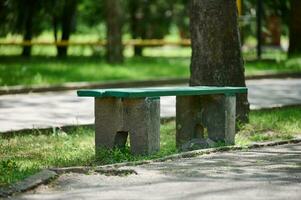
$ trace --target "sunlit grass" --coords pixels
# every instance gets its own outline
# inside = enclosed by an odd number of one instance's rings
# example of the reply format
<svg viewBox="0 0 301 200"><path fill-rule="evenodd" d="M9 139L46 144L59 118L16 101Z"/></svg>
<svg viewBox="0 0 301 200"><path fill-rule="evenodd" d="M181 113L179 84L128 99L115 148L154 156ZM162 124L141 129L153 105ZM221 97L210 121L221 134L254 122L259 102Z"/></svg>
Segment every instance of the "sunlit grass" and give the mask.
<svg viewBox="0 0 301 200"><path fill-rule="evenodd" d="M36 85L59 84L67 82L74 82L87 81L91 82L115 80L139 80L165 78L188 77L189 70L189 60L182 58L155 58L151 57L145 58L130 58L126 60L124 64L111 65L105 62L101 58L93 57L76 57L59 60L55 58L47 58L35 57L28 60L19 57L13 58L8 58L4 57L0 62L0 85Z"/></svg>
<svg viewBox="0 0 301 200"><path fill-rule="evenodd" d="M0 137L0 186L3 185L12 183L38 171L42 168L57 166L88 165L92 163L94 158L93 153L94 149L93 144L93 131L88 129L80 129L75 129L72 135L68 135L63 132L57 132L40 134L36 134L20 136L16 136L4 139ZM4 167L5 163L10 163L12 163L12 167Z"/></svg>
<svg viewBox="0 0 301 200"><path fill-rule="evenodd" d="M182 47L168 46L149 48L144 48L143 53L145 57L137 58L133 57L133 47L126 47L124 51L126 58L124 64L111 65L106 62L104 57L105 49L101 47L89 47L71 46L68 50L69 57L65 59L56 59L56 48L53 46L34 46L32 50L33 57L26 59L16 55L20 55L22 48L15 46L0 46L0 86L25 85L25 86L34 85L36 86L60 84L68 82L101 82L121 80L140 80L164 78L188 78L190 74L189 68L191 51L191 47ZM244 52L246 75L254 75L271 74L287 72L301 72L301 57L287 59L287 53L278 49L265 49L262 57L263 59L259 61L253 60L256 56L256 52L252 50ZM81 38L81 35L73 35L75 41L82 39L89 40L89 34ZM49 37L49 33L45 33L40 36L41 40ZM92 34L90 38L94 40L97 35Z"/></svg>
<svg viewBox="0 0 301 200"><path fill-rule="evenodd" d="M240 145L244 145L249 144L253 142L258 142L278 140L282 140L291 139L297 136L301 136L301 110L300 106L295 108L279 109L263 111L252 111L250 115L250 123L243 126L240 132L236 136L236 143Z"/></svg>
<svg viewBox="0 0 301 200"><path fill-rule="evenodd" d="M64 59L58 59L54 57L33 57L29 59L18 57L1 57L0 66L0 86L25 85L51 85L60 84L68 82L103 82L117 80L141 80L165 78L188 78L190 73L189 70L190 58L185 56L181 57L151 57L133 58L127 58L123 64L111 65L105 62L103 57L71 57ZM279 60L246 61L246 75L267 74L271 74L285 72L301 72L301 56L287 60ZM161 49L159 54L164 55L164 51ZM156 55L158 52L152 52Z"/></svg>
<svg viewBox="0 0 301 200"><path fill-rule="evenodd" d="M281 60L271 60L251 61L246 61L245 67L246 69L246 75L256 75L281 73L300 72L301 70L301 57L296 57L289 59L285 60L279 59Z"/></svg>
<svg viewBox="0 0 301 200"><path fill-rule="evenodd" d="M32 134L18 135L7 138L0 137L0 187L22 179L34 173L43 168L75 166L88 166L109 164L119 162L131 161L156 158L171 154L177 151L175 147L174 122L170 122L161 127L161 151L154 155L150 156L133 156L130 152L128 147L123 150L116 149L112 151L104 151L98 152L97 160L95 157L94 140L94 130L91 128L75 128L68 131L68 133L61 131L45 131L42 133L34 130Z"/></svg>

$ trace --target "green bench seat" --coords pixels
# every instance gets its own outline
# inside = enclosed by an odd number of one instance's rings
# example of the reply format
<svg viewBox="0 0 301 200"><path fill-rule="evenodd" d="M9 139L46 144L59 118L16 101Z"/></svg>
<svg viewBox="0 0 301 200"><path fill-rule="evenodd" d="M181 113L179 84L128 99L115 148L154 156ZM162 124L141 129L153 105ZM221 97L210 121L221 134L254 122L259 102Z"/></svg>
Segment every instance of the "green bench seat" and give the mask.
<svg viewBox="0 0 301 200"><path fill-rule="evenodd" d="M214 141L222 141L228 144L234 144L235 132L236 94L240 94L247 93L247 87L218 87L206 86L184 87L159 87L137 88L90 89L77 90L78 97L95 97L95 139L96 153L99 149L106 148L123 147L129 135L131 150L134 154L151 154L158 151L160 147L160 97L165 96L176 96L176 144L179 149L185 144L193 139L203 138L207 137Z"/></svg>
<svg viewBox="0 0 301 200"><path fill-rule="evenodd" d="M223 94L227 95L232 96L238 93L246 93L248 88L242 87L221 87L199 86L193 87L160 87L138 88L127 88L105 89L96 89L92 90L86 89L77 91L78 96L87 97L105 97L128 98L135 98L150 97L173 96L181 96L204 95Z"/></svg>

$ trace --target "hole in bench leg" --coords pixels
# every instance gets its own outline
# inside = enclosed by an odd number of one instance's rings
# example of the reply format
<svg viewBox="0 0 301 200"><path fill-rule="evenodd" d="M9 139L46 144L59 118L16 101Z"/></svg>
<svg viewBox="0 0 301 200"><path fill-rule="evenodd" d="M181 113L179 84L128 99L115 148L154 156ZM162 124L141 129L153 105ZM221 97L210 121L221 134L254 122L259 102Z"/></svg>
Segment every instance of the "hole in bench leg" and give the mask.
<svg viewBox="0 0 301 200"><path fill-rule="evenodd" d="M129 133L126 131L119 131L118 133L117 131L114 141L114 146L118 148L125 148L125 147Z"/></svg>

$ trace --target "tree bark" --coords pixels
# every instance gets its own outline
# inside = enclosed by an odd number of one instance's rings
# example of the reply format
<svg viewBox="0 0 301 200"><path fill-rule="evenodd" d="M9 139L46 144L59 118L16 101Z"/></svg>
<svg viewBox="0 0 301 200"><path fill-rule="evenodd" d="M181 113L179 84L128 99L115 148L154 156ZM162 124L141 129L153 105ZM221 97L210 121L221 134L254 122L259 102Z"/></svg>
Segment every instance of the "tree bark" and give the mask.
<svg viewBox="0 0 301 200"><path fill-rule="evenodd" d="M193 86L201 85L212 86L245 86L244 65L241 50L241 46L237 18L237 9L235 0L191 0L190 9L190 26L192 45L192 54L190 70L191 74L190 79L190 85ZM247 95L237 95L237 120L241 122L247 122L248 120L249 105Z"/></svg>
<svg viewBox="0 0 301 200"><path fill-rule="evenodd" d="M61 21L62 25L62 32L61 41L69 41L70 36L72 29L73 21L75 16L76 10L77 1L75 0L66 0L63 10ZM68 46L57 46L57 56L60 57L66 57L67 55L67 50Z"/></svg>
<svg viewBox="0 0 301 200"><path fill-rule="evenodd" d="M123 55L122 34L122 15L121 0L106 0L106 13L107 35L107 46L106 44L107 52L107 61L110 63L119 63L123 62Z"/></svg>
<svg viewBox="0 0 301 200"><path fill-rule="evenodd" d="M290 20L290 24L289 45L289 56L292 56L297 54L301 54L301 38L300 40L301 32L301 1L299 0L290 0L291 6Z"/></svg>

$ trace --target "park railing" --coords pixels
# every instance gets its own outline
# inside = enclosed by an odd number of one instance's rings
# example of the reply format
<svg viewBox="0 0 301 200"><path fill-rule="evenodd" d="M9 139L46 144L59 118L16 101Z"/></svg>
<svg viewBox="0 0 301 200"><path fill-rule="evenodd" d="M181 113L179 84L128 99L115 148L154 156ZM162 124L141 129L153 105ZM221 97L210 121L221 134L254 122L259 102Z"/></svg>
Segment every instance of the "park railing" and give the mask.
<svg viewBox="0 0 301 200"><path fill-rule="evenodd" d="M105 40L95 41L56 41L58 42L50 41L37 41L33 40L31 41L0 41L0 45L11 46L33 46L37 45L42 46L105 46L107 42ZM166 45L173 46L188 46L192 45L190 39L185 39L177 41L169 41L161 39L157 39L139 40L135 39L137 40L129 40L123 41L123 45L126 46L136 46L147 47L166 46Z"/></svg>

